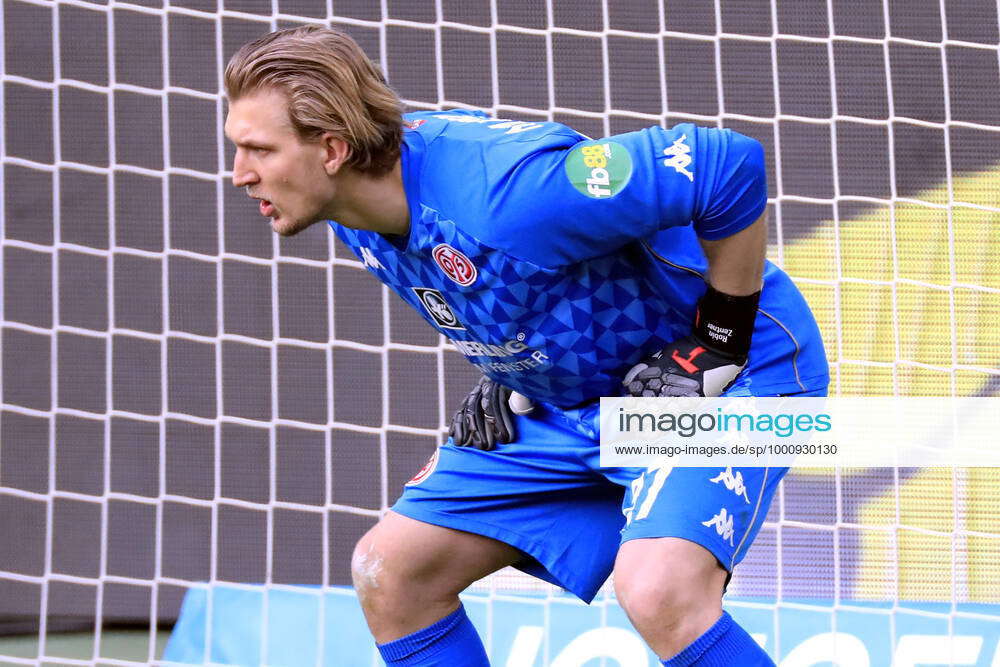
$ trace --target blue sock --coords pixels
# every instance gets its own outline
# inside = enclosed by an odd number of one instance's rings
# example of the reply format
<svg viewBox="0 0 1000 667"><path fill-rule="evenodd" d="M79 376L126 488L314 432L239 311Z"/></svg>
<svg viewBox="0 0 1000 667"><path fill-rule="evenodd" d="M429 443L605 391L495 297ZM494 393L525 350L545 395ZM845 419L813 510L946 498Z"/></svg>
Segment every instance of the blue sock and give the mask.
<svg viewBox="0 0 1000 667"><path fill-rule="evenodd" d="M743 667L771 667L775 664L744 629L734 622L727 612L723 612L722 617L702 635L680 653L667 660L661 661L665 667L730 667L736 665Z"/></svg>
<svg viewBox="0 0 1000 667"><path fill-rule="evenodd" d="M489 663L482 643L473 625L465 613L464 607L460 605L456 611L427 627L396 640L376 646L387 666L454 667L489 667Z"/></svg>

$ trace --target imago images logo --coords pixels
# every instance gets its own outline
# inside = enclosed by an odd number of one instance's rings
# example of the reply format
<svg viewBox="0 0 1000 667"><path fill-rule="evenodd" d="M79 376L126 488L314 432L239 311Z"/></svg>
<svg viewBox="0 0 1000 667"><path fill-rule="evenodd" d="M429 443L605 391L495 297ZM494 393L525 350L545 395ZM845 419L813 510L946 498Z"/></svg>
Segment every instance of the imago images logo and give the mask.
<svg viewBox="0 0 1000 667"><path fill-rule="evenodd" d="M477 271L475 265L462 253L447 244L439 244L434 248L432 255L435 261L445 274L453 281L462 286L469 286L477 279Z"/></svg>

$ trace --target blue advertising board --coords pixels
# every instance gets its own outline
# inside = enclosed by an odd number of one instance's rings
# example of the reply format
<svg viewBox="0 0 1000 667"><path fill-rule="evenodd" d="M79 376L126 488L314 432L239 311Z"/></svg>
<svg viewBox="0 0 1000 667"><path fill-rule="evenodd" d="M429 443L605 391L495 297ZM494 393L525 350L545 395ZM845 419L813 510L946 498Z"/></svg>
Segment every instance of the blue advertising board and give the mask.
<svg viewBox="0 0 1000 667"><path fill-rule="evenodd" d="M726 598L726 608L783 667L840 665L844 667L901 667L923 665L974 665L978 667L1000 667L1000 605L931 603L917 604L851 602L834 605L830 600ZM185 664L278 665L325 665L329 667L364 667L381 665L352 589L295 587L264 588L246 585L215 585L190 589L163 659L169 662ZM588 606L569 596L463 595L465 607L486 642L492 665L507 667L654 667L660 663L646 647L612 597Z"/></svg>

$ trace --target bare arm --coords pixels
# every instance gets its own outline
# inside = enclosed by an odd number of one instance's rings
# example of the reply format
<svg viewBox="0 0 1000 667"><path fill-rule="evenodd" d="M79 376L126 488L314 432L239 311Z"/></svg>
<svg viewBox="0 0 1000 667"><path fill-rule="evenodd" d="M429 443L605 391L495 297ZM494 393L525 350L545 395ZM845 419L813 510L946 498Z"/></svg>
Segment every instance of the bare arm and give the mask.
<svg viewBox="0 0 1000 667"><path fill-rule="evenodd" d="M767 243L767 225L766 212L753 223L734 235L714 241L701 240L701 245L709 263L709 283L718 291L734 296L744 296L752 294L760 290Z"/></svg>
<svg viewBox="0 0 1000 667"><path fill-rule="evenodd" d="M635 365L628 371L623 382L629 394L636 396L720 396L729 388L747 363L760 293L767 239L766 214L736 234L717 240L700 240L709 263L709 288L699 301L692 334L673 342L650 358Z"/></svg>

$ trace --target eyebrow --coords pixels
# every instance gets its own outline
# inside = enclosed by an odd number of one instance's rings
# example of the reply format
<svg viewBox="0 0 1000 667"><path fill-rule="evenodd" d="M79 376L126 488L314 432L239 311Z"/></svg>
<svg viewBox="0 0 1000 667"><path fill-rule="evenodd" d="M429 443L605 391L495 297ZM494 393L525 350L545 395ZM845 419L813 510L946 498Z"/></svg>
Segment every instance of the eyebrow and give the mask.
<svg viewBox="0 0 1000 667"><path fill-rule="evenodd" d="M253 140L247 140L245 141L237 142L233 142L236 146L244 148L257 148L272 149L273 147L270 143Z"/></svg>
<svg viewBox="0 0 1000 667"><path fill-rule="evenodd" d="M239 146L247 146L252 145L257 143L252 138L241 141L236 141L233 137L227 125L229 124L224 124L223 129L223 133L226 138L233 143Z"/></svg>
<svg viewBox="0 0 1000 667"><path fill-rule="evenodd" d="M242 148L266 148L270 149L274 147L270 143L252 138L245 139L240 141L235 141L224 129L224 134L228 140L232 142L235 145Z"/></svg>

